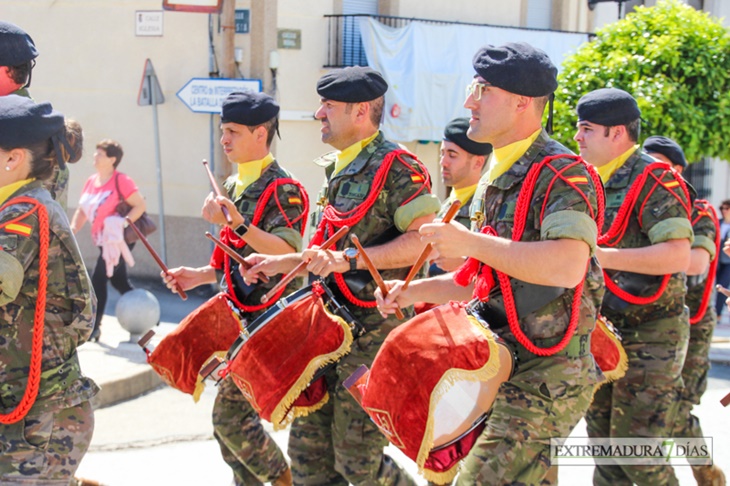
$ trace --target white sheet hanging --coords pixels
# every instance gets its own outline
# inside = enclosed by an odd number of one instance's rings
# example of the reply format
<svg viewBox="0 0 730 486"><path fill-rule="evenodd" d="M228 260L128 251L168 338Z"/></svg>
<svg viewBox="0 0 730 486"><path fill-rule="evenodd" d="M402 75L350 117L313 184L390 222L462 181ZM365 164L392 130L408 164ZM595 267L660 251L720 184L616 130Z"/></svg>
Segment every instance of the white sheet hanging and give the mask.
<svg viewBox="0 0 730 486"><path fill-rule="evenodd" d="M359 21L363 45L369 65L383 74L389 83L382 129L388 138L399 141L429 140L434 141L442 139L444 126L453 118L470 114L463 106L465 87L473 78L472 58L478 49L486 44L499 45L509 42L527 42L544 50L558 67L566 55L575 51L580 44L588 40L586 34L468 25L437 25L414 21L401 28L388 27L369 17L360 17Z"/></svg>

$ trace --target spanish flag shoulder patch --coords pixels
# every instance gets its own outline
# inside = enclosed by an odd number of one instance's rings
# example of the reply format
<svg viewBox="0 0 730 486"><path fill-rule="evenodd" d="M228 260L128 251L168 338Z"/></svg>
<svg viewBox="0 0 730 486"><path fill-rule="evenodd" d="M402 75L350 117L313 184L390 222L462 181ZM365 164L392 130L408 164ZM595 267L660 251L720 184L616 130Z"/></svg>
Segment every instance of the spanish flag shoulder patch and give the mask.
<svg viewBox="0 0 730 486"><path fill-rule="evenodd" d="M291 204L296 204L301 205L302 203L302 201L300 197L293 196L295 197L289 197L288 199L288 203Z"/></svg>
<svg viewBox="0 0 730 486"><path fill-rule="evenodd" d="M571 177L568 177L566 180L571 183L578 184L587 184L588 180L586 176L575 176Z"/></svg>
<svg viewBox="0 0 730 486"><path fill-rule="evenodd" d="M32 228L30 225L19 223L9 223L4 228L6 232L21 235L26 237L30 236L32 232Z"/></svg>
<svg viewBox="0 0 730 486"><path fill-rule="evenodd" d="M423 183L425 180L425 178L419 174L411 174L411 178L412 182L417 183Z"/></svg>
<svg viewBox="0 0 730 486"><path fill-rule="evenodd" d="M665 186L667 188L673 188L679 186L679 182L675 180L674 180L666 183Z"/></svg>

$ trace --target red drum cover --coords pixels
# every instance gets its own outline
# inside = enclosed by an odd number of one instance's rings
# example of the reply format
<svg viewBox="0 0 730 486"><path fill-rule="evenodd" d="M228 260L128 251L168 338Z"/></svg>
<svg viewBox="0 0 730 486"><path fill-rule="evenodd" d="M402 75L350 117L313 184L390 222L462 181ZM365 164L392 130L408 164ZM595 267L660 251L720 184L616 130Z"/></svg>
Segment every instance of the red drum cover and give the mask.
<svg viewBox="0 0 730 486"><path fill-rule="evenodd" d="M321 367L339 360L349 352L353 337L347 321L327 311L321 297L323 290L315 283L311 294L304 298L292 302L250 337L229 364L229 372L236 384L261 417L273 424L275 430L283 429L297 417L306 415L322 407L328 400L324 381L320 380L308 387L315 374ZM314 398L303 392L311 392Z"/></svg>
<svg viewBox="0 0 730 486"><path fill-rule="evenodd" d="M167 384L187 394L192 394L196 403L205 385L198 381L198 373L207 360L217 353L223 357L239 335L242 329L241 322L229 306L228 298L222 292L207 301L183 319L177 327L163 339L148 356L148 362Z"/></svg>
<svg viewBox="0 0 730 486"><path fill-rule="evenodd" d="M418 464L419 470L427 479L441 483L450 481L456 475L458 462L469 450L469 445L461 456L449 461L443 454L431 457L434 441L434 414L440 399L448 393L451 387L460 382L487 382L500 374L499 345L490 329L486 329L457 302L451 302L423 313L396 328L389 334L372 364L366 385L360 387L362 406L390 441ZM476 437L466 436L465 440L472 440ZM503 381L509 378L510 369Z"/></svg>
<svg viewBox="0 0 730 486"><path fill-rule="evenodd" d="M603 316L599 314L597 321L591 336L591 351L597 364L607 379L600 385L620 379L625 375L628 368L628 359L619 337L613 325Z"/></svg>

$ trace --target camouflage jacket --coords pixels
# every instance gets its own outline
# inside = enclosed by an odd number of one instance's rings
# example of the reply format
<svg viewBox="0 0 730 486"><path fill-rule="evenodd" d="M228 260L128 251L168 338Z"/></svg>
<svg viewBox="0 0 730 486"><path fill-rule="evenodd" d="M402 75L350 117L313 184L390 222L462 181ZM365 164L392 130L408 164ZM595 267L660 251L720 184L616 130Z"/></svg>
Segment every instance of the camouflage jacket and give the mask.
<svg viewBox="0 0 730 486"><path fill-rule="evenodd" d="M71 407L91 398L99 390L95 383L81 374L76 348L87 340L93 328L96 302L88 275L65 213L37 180L17 190L10 198L25 196L38 200L46 207L49 216L50 236L47 273L48 281L42 359L42 377L38 396L30 414L36 414ZM35 213L20 220L27 234L0 229L0 253L15 260L14 266L22 269L22 285L16 297L12 298L5 293L0 293L0 407L3 413L7 413L18 404L24 392L29 374L31 343L39 279L39 218ZM8 221L20 217L29 211L31 205L22 203L6 207L0 214L0 221Z"/></svg>
<svg viewBox="0 0 730 486"><path fill-rule="evenodd" d="M459 210L453 220L459 223L468 228L472 227L471 226L471 214L470 216L472 201L473 203L473 195L465 203L460 206ZM447 198L442 205L440 210L437 216L439 218L443 218L448 210L450 206L455 199Z"/></svg>
<svg viewBox="0 0 730 486"><path fill-rule="evenodd" d="M637 204L633 207L624 236L613 248L641 248L673 239L692 239L692 229L686 207L690 204L686 196L679 186L674 187L674 193L680 197L679 201L663 187L648 183L640 191ZM684 297L686 292L684 272L672 275L665 291L656 302L646 305L633 305L619 299L607 289L603 304L603 313L621 329L618 320L624 320L626 324L636 325L653 320L656 316L669 317L684 313ZM614 221L633 183L643 172L646 167L656 161L641 150L636 150L605 184L606 208L603 232L607 232ZM648 296L654 294L660 286L662 277L607 270L606 274L623 289L634 295ZM678 177L674 171L665 176L665 180ZM654 170L657 177L662 170Z"/></svg>
<svg viewBox="0 0 730 486"><path fill-rule="evenodd" d="M709 202L702 200L696 200L693 209L692 215L694 239L692 249L701 248L705 250L709 253L711 262L710 266L714 264L714 260L717 256L716 251L715 239L717 234L718 219L711 209L704 207ZM695 315L699 309L707 281L709 269L702 274L694 276L688 276L687 281L688 289L685 300L690 310L690 316ZM712 298L708 302L708 308L713 306ZM714 285L714 282L709 282L709 285Z"/></svg>
<svg viewBox="0 0 730 486"><path fill-rule="evenodd" d="M553 181L555 173L548 169L542 170L537 180L524 231L521 241L539 241L555 239L575 239L584 241L590 246L592 254L596 246L597 228L590 214L597 214L596 191L601 189L593 186L586 167L578 164L563 172L565 177L576 177L586 182L577 184L590 203L590 208L582 195L563 181L554 181L547 203L545 197L547 188ZM515 223L514 219L517 199L523 187L524 180L531 166L540 162L547 156L573 153L550 137L543 131L521 158L507 171L489 184L485 175L479 182L471 208L472 230L479 231L485 226L491 226L501 238L511 239ZM573 289L564 289L560 296L526 315L518 315L521 329L530 340L560 339L565 334L571 315L570 311L574 293ZM603 294L603 280L601 270L595 258L591 258L587 269L576 335L589 334L594 327L598 308ZM499 336L517 345L516 339L506 327L498 330ZM557 159L551 164L559 170L573 163L574 159ZM521 285L520 281L511 278L513 290ZM490 300L502 292L493 289ZM541 212L544 208L544 213L541 221Z"/></svg>
<svg viewBox="0 0 730 486"><path fill-rule="evenodd" d="M438 199L430 191L430 187L424 185L428 174L423 174L420 166L410 157L404 154L403 159L416 173L395 159L388 173L385 184L375 203L359 222L350 228L350 234L355 233L364 247L381 245L396 238L406 231L408 224L416 218L437 213L440 206ZM400 148L395 144L386 140L381 133L361 151L355 159L341 171L333 176L335 153L328 154L314 162L325 167L326 181L318 196L317 207L312 216L312 229L318 225L322 217L322 210L330 203L337 211L344 212L350 211L361 205L370 192L375 175L387 154ZM376 286L368 272L364 270L342 274L347 279L353 277L362 284L360 289L350 287L357 299L372 301ZM383 321L376 308L364 308L356 306L343 298L339 302L345 305L365 326ZM408 275L409 267L393 269L387 269L380 272L384 280L404 279ZM353 246L348 234L337 242L336 249L341 250ZM330 276L328 280L330 288L336 289L336 284ZM405 227L399 227L397 221L405 221Z"/></svg>
<svg viewBox="0 0 730 486"><path fill-rule="evenodd" d="M280 185L268 201L261 217L256 226L262 230L282 238L297 251L301 251L303 243L300 230L306 223L306 215L300 218L304 210L305 195L301 194L299 187L293 184ZM224 183L224 189L239 211L246 219L247 223L251 225L259 199L268 186L278 178L295 178L274 160L262 173L260 177L249 186L236 199L235 194L235 176L229 177ZM229 288L228 282L231 277L235 283L236 295L243 304L251 306L260 305L260 298L279 281L282 276L272 277L269 283L262 283L246 288L238 272L238 264L231 261L231 274L225 275L221 282L222 289L227 292ZM237 249L240 254L245 257L256 252L234 233L230 232L230 246ZM210 264L219 271L223 269L222 252L215 250ZM299 287L301 280L295 280L287 286L284 295L291 293ZM248 315L248 319L254 318L264 311L258 311ZM289 224L298 218L295 223Z"/></svg>
<svg viewBox="0 0 730 486"><path fill-rule="evenodd" d="M49 192L54 200L58 202L65 212L68 208L68 188L70 171L69 173L68 164L64 164L64 168L60 168L58 164L54 164L52 175L47 179L43 181L43 185Z"/></svg>

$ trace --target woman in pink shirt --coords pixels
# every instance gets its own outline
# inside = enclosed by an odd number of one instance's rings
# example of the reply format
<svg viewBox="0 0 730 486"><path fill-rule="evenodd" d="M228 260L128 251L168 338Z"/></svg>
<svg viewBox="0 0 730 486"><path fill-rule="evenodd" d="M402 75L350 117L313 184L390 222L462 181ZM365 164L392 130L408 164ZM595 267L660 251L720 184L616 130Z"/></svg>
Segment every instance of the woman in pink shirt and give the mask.
<svg viewBox="0 0 730 486"><path fill-rule="evenodd" d="M133 266L130 250L134 247L134 243L127 247L123 239L123 229L126 224L124 218L115 211L118 204L123 200L133 208L127 215L134 222L146 211L145 201L138 191L136 184L130 177L116 170L123 156L123 150L120 144L114 140L106 139L98 142L94 156L94 166L97 174L90 176L83 187L78 207L73 215L71 227L75 235L88 219L90 223L93 242L101 249L92 277L92 283L98 302L95 324L91 339L98 342L100 335L100 325L107 301L107 281L110 280L113 285L122 295L132 289L127 274L125 259Z"/></svg>

